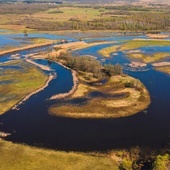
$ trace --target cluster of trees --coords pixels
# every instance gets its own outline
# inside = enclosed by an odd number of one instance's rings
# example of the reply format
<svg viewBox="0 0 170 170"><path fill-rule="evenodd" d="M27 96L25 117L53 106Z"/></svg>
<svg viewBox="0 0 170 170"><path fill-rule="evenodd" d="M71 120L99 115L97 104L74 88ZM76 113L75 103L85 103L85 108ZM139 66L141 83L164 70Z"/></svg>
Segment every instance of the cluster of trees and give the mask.
<svg viewBox="0 0 170 170"><path fill-rule="evenodd" d="M115 65L111 64L107 64L103 66L105 67L104 68L107 73L111 76L114 75L119 75L123 74L123 69L121 65L117 64Z"/></svg>
<svg viewBox="0 0 170 170"><path fill-rule="evenodd" d="M45 21L27 18L24 19L19 21L11 21L13 25L14 24L23 24L28 28L40 30L44 31L59 30L107 30L105 29L109 30L138 31L142 31L163 30L168 30L170 27L170 14L143 13L141 14L132 14L125 17L114 17L110 18L96 19L92 21L71 20L63 22L53 21Z"/></svg>
<svg viewBox="0 0 170 170"><path fill-rule="evenodd" d="M102 66L101 62L93 58L94 57L85 56L79 57L81 56L72 56L71 54L67 53L68 54L62 53L61 53L59 57L55 58L59 61L63 61L64 65L65 65L70 68L74 69L78 71L88 72L89 73L93 73L93 76L97 78L101 77L103 72L103 71L110 75L110 76L114 75L118 75L123 73L123 71L122 66L118 64L114 65L110 64Z"/></svg>
<svg viewBox="0 0 170 170"><path fill-rule="evenodd" d="M81 71L86 72L93 73L93 76L97 78L101 77L102 73L101 68L102 67L101 63L97 60L94 59L94 58L86 56L78 57L80 56L71 56L71 54L63 54L61 53L59 57L56 58L61 61L61 60L65 62L64 63L67 67L77 70L77 71Z"/></svg>
<svg viewBox="0 0 170 170"><path fill-rule="evenodd" d="M33 4L16 4L18 5L14 4L1 4L0 7L0 14L31 14L36 13L42 11L46 11L51 8L56 8L56 5L40 4L37 5Z"/></svg>

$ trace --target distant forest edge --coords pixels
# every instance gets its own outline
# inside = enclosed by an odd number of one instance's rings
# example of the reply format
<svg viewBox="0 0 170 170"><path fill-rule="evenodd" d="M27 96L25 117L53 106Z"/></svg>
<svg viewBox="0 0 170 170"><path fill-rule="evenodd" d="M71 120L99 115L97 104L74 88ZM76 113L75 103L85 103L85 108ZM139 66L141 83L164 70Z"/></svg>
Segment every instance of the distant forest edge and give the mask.
<svg viewBox="0 0 170 170"><path fill-rule="evenodd" d="M92 0L94 1L88 0L0 0L0 3L5 3L18 2L33 3L51 3L62 4L64 2L68 2L72 3L73 2L82 3L86 4L84 3L95 3L93 4L100 3L107 3L126 2L130 3L137 2L142 2L142 0L101 0L103 1L99 0ZM150 2L159 3L166 3L169 1L167 0L148 0L149 4ZM144 2L148 2L145 0L144 0Z"/></svg>
<svg viewBox="0 0 170 170"><path fill-rule="evenodd" d="M97 4L93 5L89 4L62 4L62 1L54 0L22 0L10 0L6 1L4 0L0 0L0 2L16 1L23 2L42 2L38 6L31 3L20 3L16 5L15 3L7 4L0 4L0 25L14 25L23 26L27 29L33 29L39 31L49 31L72 30L79 30L83 31L92 30L99 30L130 31L141 31L145 32L156 31L170 31L170 6L168 5L154 4L146 6L138 5L121 5ZM51 2L46 4L42 3L43 2ZM72 0L66 0L71 1Z"/></svg>
<svg viewBox="0 0 170 170"><path fill-rule="evenodd" d="M154 14L144 14L140 13L142 14L136 14L132 15L122 18L98 19L95 19L91 21L84 21L71 19L70 21L61 22L55 21L57 22L46 21L42 21L34 19L31 19L27 18L19 21L12 21L11 24L18 25L25 24L26 28L39 30L40 31L49 31L70 30L80 30L84 31L89 30L112 30L133 31L153 31L170 30L170 15Z"/></svg>

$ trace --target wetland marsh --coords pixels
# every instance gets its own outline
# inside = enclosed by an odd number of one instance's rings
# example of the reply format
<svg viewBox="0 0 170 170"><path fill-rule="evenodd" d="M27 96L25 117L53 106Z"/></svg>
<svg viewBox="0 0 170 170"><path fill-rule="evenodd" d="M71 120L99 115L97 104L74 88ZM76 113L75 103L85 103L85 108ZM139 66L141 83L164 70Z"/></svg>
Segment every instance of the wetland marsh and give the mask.
<svg viewBox="0 0 170 170"><path fill-rule="evenodd" d="M156 149L160 149L169 146L169 133L170 135L169 115L170 111L168 106L170 98L169 88L170 80L168 75L155 70L149 65L147 65L148 70L146 71L131 70L124 67L124 64L129 63L133 60L120 50L116 56L111 56L104 61L101 61L104 57L97 52L100 50L113 44L100 44L82 49L76 50L72 54L86 55L85 54L94 56L104 64L107 63L118 63L122 65L125 73L140 80L147 88L151 98L151 104L147 109L134 115L128 117L100 119L84 119L86 118L77 119L66 117L62 117L61 115L53 116L48 113L49 108L57 103L57 105L62 105L66 103L66 99L48 100L53 94L66 93L71 90L73 83L73 79L71 71L54 62L43 59L35 59L34 62L50 67L52 71L57 73L57 77L50 82L48 87L36 94L32 96L21 105L19 106L19 110L10 110L0 116L0 125L1 131L12 134L6 137L5 140L20 143L24 143L32 146L69 151L82 151L86 152L95 151L99 151L104 152L108 150L124 148L130 148L136 146ZM73 102L76 108L82 102L87 102L78 98L84 96L84 88L86 94L89 92L86 87L81 86L82 96L78 96L74 93L75 100ZM122 43L122 39L126 41L135 38L128 36L120 36L115 37L111 37L112 40ZM30 49L18 52L23 59L25 54L34 53L36 49ZM3 62L10 60L10 55L7 54L0 57L0 61ZM102 93L92 93L89 95L101 97ZM90 91L95 92L97 87L94 86ZM40 48L41 51L49 49L47 48ZM167 47L165 52L169 52ZM167 56L166 61L170 60ZM102 38L108 40L108 37ZM107 96L103 101L107 100ZM48 74L45 71L44 74ZM121 98L123 96L117 96Z"/></svg>

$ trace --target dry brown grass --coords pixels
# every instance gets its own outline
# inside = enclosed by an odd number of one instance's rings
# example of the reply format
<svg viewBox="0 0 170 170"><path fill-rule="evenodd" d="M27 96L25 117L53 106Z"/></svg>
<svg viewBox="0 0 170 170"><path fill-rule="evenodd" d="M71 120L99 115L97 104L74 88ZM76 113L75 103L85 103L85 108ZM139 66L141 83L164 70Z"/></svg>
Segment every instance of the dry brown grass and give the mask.
<svg viewBox="0 0 170 170"><path fill-rule="evenodd" d="M141 53L132 53L127 55L131 58L133 58L141 60L146 63L152 63L158 61L162 59L164 59L168 57L170 57L170 53L166 53L161 52L157 53L156 53L152 55L148 55Z"/></svg>
<svg viewBox="0 0 170 170"><path fill-rule="evenodd" d="M170 66L162 66L160 67L155 67L154 66L155 70L168 74L170 74Z"/></svg>
<svg viewBox="0 0 170 170"><path fill-rule="evenodd" d="M76 92L73 94L72 98L84 98L88 97L89 93L93 91L97 91L108 97L103 97L102 95L99 97L94 97L87 101L87 103L82 105L74 105L68 104L60 106L54 106L49 109L50 114L68 117L81 118L112 118L128 116L136 113L147 108L150 103L150 97L148 91L140 81L133 78L129 76L112 76L106 84L99 86L92 86L85 84L81 83L78 87ZM131 83L135 86L133 87L125 87L125 85Z"/></svg>
<svg viewBox="0 0 170 170"><path fill-rule="evenodd" d="M114 52L117 52L117 48L120 46L110 46L112 47L107 47L98 51L98 53L104 56L105 57L110 57L110 54Z"/></svg>
<svg viewBox="0 0 170 170"><path fill-rule="evenodd" d="M87 154L83 153L68 152L51 150L32 147L26 146L27 145L16 144L2 140L0 140L0 169L3 170L76 170L74 169L83 170L105 170L103 169L112 170L118 170L118 163L111 158L107 157L106 155L100 156L91 156Z"/></svg>

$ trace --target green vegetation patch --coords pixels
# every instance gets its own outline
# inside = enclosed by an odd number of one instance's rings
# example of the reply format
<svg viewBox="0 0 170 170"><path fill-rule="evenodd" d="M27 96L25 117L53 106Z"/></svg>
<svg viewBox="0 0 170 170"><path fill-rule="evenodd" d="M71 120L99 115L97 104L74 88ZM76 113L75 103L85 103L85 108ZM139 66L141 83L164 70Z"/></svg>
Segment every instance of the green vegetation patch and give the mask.
<svg viewBox="0 0 170 170"><path fill-rule="evenodd" d="M97 52L105 57L110 57L110 54L119 51L128 51L128 53L127 53L129 57L142 60L143 62L150 63L157 61L161 59L163 59L170 56L170 53L166 52L162 52L156 53L152 55L148 55L144 54L139 50L135 50L136 49L147 46L170 46L170 41L166 40L149 40L139 39L136 39L129 41L123 44L123 45L118 46L114 46L103 48ZM130 51L130 50L134 50L134 51Z"/></svg>
<svg viewBox="0 0 170 170"><path fill-rule="evenodd" d="M121 46L119 50L123 50L121 51L127 50L131 50L147 46L170 46L170 41L168 40L151 40L139 39L136 39L129 41Z"/></svg>
<svg viewBox="0 0 170 170"><path fill-rule="evenodd" d="M15 144L1 140L0 141L0 169L17 170L23 169L26 170L40 169L47 170L55 169L64 170L73 170L77 169L82 170L105 170L103 169L112 170L118 170L118 164L112 159L106 156L91 156L86 154L80 153L66 152L49 150L45 149L40 149L19 144Z"/></svg>
<svg viewBox="0 0 170 170"><path fill-rule="evenodd" d="M131 58L139 59L146 63L150 63L158 61L165 58L170 57L170 53L166 53L160 52L158 53L157 53L150 55L145 54L141 53L131 53L127 55Z"/></svg>
<svg viewBox="0 0 170 170"><path fill-rule="evenodd" d="M89 98L91 92L98 92L100 95L97 97L90 97L90 99L85 104L81 105L75 105L69 104L58 106L52 106L49 110L50 114L68 117L81 118L112 118L128 116L136 113L147 108L150 103L150 97L148 92L144 85L138 80L126 75L118 75L116 76L112 76L108 81L108 82L103 85L94 86L86 84L87 83L80 82L76 91L72 96L70 100L74 98L85 98Z"/></svg>
<svg viewBox="0 0 170 170"><path fill-rule="evenodd" d="M107 47L102 49L97 52L105 57L110 57L110 54L117 51L119 46L110 46L112 47Z"/></svg>
<svg viewBox="0 0 170 170"><path fill-rule="evenodd" d="M26 96L40 88L44 85L47 80L48 77L41 71L36 67L21 60L14 60L16 61L12 61L2 64L0 64L0 67L3 66L1 70L0 79L0 97L1 95L0 102L0 114L2 114L9 110ZM13 66L12 67L12 68L9 67Z"/></svg>

